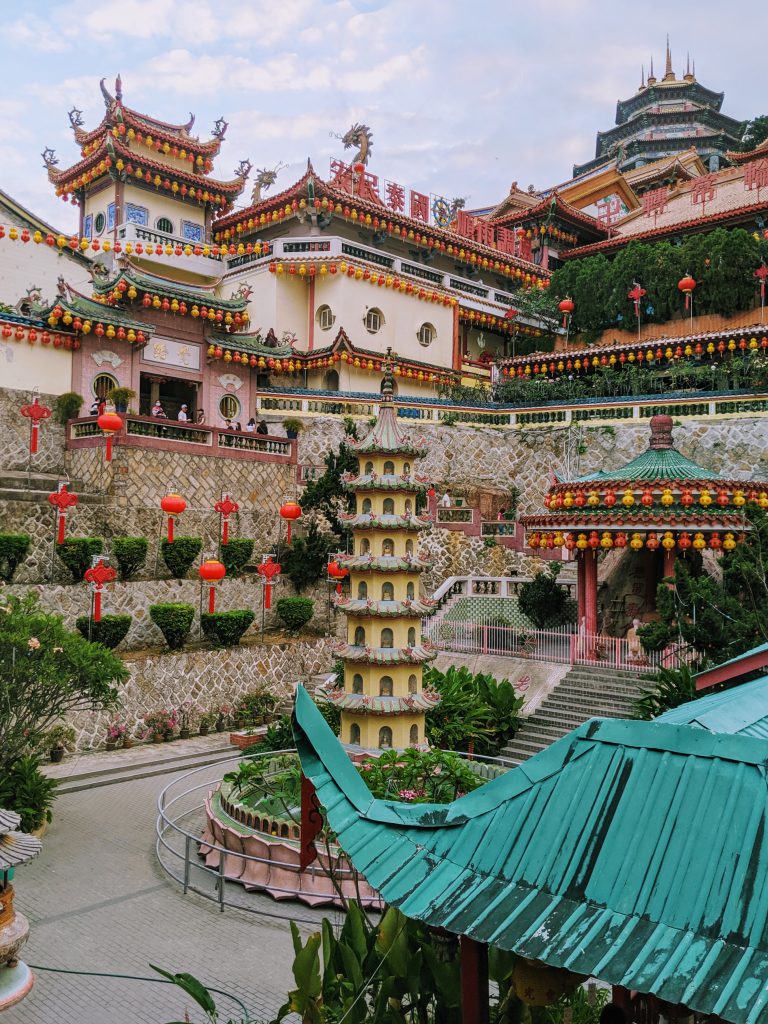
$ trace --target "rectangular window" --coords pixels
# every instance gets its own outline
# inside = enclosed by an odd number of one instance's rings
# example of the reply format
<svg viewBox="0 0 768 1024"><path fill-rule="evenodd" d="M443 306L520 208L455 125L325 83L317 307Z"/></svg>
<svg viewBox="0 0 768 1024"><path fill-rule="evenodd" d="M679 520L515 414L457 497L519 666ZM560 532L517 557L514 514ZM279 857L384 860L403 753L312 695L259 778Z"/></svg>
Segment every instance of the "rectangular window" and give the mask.
<svg viewBox="0 0 768 1024"><path fill-rule="evenodd" d="M89 238L89 239L93 237L93 214L87 214L84 220L84 226L83 231L84 237Z"/></svg>
<svg viewBox="0 0 768 1024"><path fill-rule="evenodd" d="M131 203L126 203L126 211L125 218L126 222L137 224L143 226L147 226L149 222L149 214L148 209Z"/></svg>
<svg viewBox="0 0 768 1024"><path fill-rule="evenodd" d="M192 242L204 242L204 229L202 225L192 222L186 221L182 221L182 237L186 240Z"/></svg>
<svg viewBox="0 0 768 1024"><path fill-rule="evenodd" d="M116 208L115 203L110 203L107 207L107 229L110 230L114 229L115 225L115 220Z"/></svg>

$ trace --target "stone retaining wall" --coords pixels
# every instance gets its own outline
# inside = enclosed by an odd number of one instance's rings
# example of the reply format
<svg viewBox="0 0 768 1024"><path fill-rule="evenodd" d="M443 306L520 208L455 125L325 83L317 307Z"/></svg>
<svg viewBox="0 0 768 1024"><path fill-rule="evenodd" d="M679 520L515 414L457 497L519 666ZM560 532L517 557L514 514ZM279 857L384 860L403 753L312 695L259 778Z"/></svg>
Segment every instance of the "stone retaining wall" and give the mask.
<svg viewBox="0 0 768 1024"><path fill-rule="evenodd" d="M33 396L32 391L22 391L0 388L0 470L27 471L29 461L30 421L19 414L21 407L32 402ZM52 418L42 421L39 433L39 449L32 462L32 472L58 473L63 471L65 462L65 429ZM41 404L52 408L56 396L42 393L39 398Z"/></svg>

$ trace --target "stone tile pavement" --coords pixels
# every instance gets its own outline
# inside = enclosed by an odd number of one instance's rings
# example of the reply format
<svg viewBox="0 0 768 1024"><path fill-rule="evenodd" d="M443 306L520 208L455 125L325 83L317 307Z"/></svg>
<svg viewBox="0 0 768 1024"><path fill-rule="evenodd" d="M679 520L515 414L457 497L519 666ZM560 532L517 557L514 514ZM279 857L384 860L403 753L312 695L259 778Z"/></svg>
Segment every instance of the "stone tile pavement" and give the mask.
<svg viewBox="0 0 768 1024"><path fill-rule="evenodd" d="M277 919L232 908L221 914L217 906L192 893L186 896L159 868L154 851L156 802L159 792L184 772L128 781L61 795L55 806L53 822L44 838L42 855L16 874L17 906L31 921L31 935L22 955L29 965L84 971L150 976L149 962L176 971L188 971L209 985L240 996L255 1022L271 1019L291 985L292 946L287 917L295 914L308 932L322 915L307 909L254 896L265 913L285 915ZM187 1007L193 1022L202 1019L180 990L174 986L36 971L36 984L28 999L7 1013L8 1024L154 1024L182 1020ZM224 1021L240 1012L231 1000L216 996Z"/></svg>

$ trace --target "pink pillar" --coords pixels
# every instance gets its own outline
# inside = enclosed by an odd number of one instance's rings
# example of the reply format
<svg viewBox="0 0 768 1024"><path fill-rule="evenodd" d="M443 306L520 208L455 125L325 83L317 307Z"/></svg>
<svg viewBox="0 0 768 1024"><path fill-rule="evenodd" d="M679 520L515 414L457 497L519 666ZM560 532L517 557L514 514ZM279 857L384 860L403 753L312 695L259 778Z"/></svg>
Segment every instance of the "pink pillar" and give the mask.
<svg viewBox="0 0 768 1024"><path fill-rule="evenodd" d="M584 553L584 612L586 620L586 633L590 635L597 634L598 613L597 602L597 575L598 558L597 553L590 550Z"/></svg>
<svg viewBox="0 0 768 1024"><path fill-rule="evenodd" d="M577 556L577 628L580 629L585 616L585 552L578 551Z"/></svg>

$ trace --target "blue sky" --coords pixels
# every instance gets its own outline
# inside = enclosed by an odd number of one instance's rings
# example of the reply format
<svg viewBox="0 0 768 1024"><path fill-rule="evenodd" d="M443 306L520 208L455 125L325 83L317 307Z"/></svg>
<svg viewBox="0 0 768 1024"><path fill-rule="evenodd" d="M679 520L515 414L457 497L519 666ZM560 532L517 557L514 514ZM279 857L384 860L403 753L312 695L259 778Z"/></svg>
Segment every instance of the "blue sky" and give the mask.
<svg viewBox="0 0 768 1024"><path fill-rule="evenodd" d="M96 125L104 110L98 80L121 72L125 104L168 121L183 122L193 110L201 137L208 137L215 118L223 114L231 125L214 173L228 180L241 157L249 157L257 168L284 163L277 185L284 188L302 172L310 155L320 175L327 176L330 157L345 155L331 133L343 133L353 121L365 121L374 131L370 172L425 192L467 197L469 207L490 204L506 194L512 181L543 188L569 177L572 165L594 156L595 132L613 125L616 99L631 97L639 84L641 63L663 69L665 34L670 33L675 70L681 75L687 50L695 56L697 76L704 85L725 93L724 112L741 119L768 112L768 102L760 95L768 14L758 0L678 2L608 0L468 0L92 0L0 1L0 37L3 41L0 99L0 187L64 230L76 225L74 211L52 195L39 153L51 145L65 167L79 158L66 115L73 104L83 110L87 129Z"/></svg>

